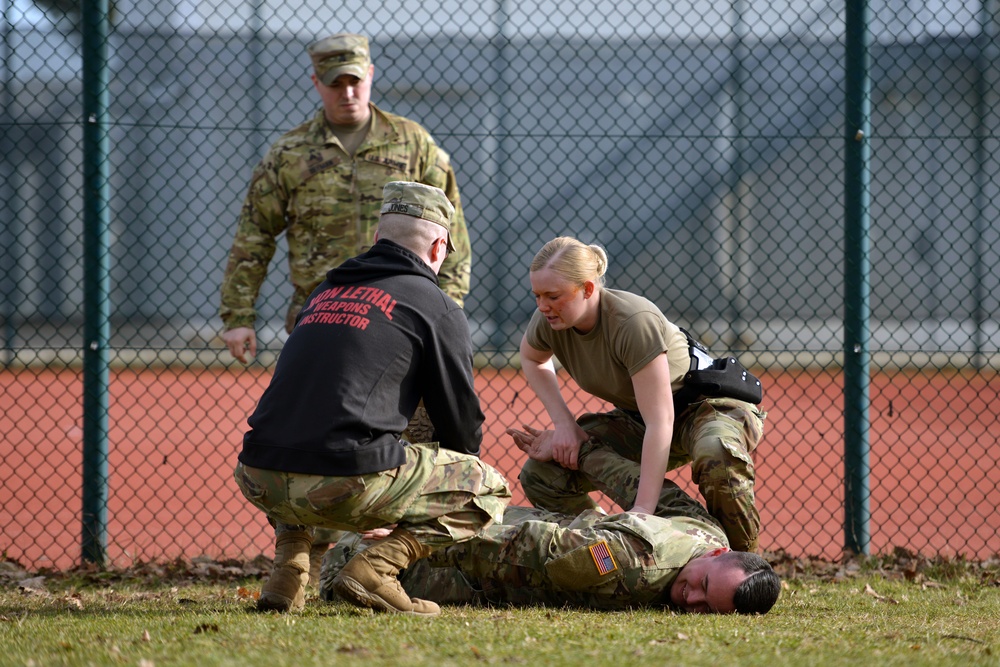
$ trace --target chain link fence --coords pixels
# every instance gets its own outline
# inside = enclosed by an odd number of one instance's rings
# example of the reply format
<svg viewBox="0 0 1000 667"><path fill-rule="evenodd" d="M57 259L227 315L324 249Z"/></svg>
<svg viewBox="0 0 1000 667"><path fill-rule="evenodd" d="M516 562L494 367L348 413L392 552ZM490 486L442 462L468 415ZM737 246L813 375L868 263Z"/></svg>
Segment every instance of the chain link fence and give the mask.
<svg viewBox="0 0 1000 667"><path fill-rule="evenodd" d="M284 340L283 317L291 293L283 247L279 248L258 302L260 354L248 367L233 361L219 339L218 289L251 170L271 142L319 109L304 45L331 32L354 31L371 37L376 105L423 123L455 164L473 247L472 290L465 305L477 350L477 384L489 428L482 455L514 481L524 456L502 436L504 426L548 421L518 372L517 343L534 306L526 269L535 251L552 236L568 234L606 246L610 259L608 286L643 293L720 355L733 352L765 381L766 434L756 457L764 549L836 559L844 547L844 312L845 245L845 4L813 0L706 2L467 2L218 3L130 0L112 5L108 35L110 349L107 400L107 557L114 563L198 555L245 558L271 552L272 534L264 519L243 500L231 477L248 416L267 383ZM869 2L870 149L868 231L871 378L869 401L871 548L984 558L1000 552L1000 482L998 244L1000 73L997 1ZM81 19L77 5L50 0L1 0L0 262L0 439L0 550L29 566L67 567L82 559L84 186ZM577 394L573 409L602 409L601 403ZM670 477L697 494L683 468Z"/></svg>

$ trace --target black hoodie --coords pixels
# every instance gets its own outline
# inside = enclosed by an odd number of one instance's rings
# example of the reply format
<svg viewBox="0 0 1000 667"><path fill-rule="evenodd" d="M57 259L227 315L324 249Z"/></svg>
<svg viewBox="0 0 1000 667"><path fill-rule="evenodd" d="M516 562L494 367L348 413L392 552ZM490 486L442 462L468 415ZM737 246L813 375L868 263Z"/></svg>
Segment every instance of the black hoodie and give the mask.
<svg viewBox="0 0 1000 667"><path fill-rule="evenodd" d="M350 476L392 469L404 463L405 455L400 438L421 398L435 427L435 438L443 448L478 456L484 418L473 383L471 338L465 312L438 287L436 274L417 255L392 241L381 240L368 251L331 270L309 298L281 352L271 381L250 418L239 460L246 465L265 469L320 475Z"/></svg>

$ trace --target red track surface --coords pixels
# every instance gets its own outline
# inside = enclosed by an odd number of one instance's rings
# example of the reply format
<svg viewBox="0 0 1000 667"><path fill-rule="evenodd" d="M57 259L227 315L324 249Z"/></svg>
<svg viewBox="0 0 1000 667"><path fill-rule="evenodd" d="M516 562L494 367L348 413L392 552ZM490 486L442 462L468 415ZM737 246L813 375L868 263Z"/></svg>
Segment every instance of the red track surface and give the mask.
<svg viewBox="0 0 1000 667"><path fill-rule="evenodd" d="M250 370L185 372L166 369L112 374L110 390L109 441L108 557L115 563L198 555L246 557L272 553L271 533L260 513L244 501L231 477L246 419L267 382L268 374ZM871 392L871 549L874 554L897 546L924 553L986 558L1000 552L1000 428L995 408L999 384L980 375L899 373L874 377ZM30 567L68 567L80 561L82 438L81 378L77 372L0 372L0 550ZM842 377L828 372L765 375L767 421L764 440L757 452L757 496L764 528L763 548L837 559L843 547L843 416ZM488 427L482 457L506 473L514 488L514 504L525 503L516 479L523 456L502 433L507 424L544 424L543 411L517 372L484 370L476 378ZM693 493L685 467L669 475ZM577 411L603 409L601 402L571 404Z"/></svg>

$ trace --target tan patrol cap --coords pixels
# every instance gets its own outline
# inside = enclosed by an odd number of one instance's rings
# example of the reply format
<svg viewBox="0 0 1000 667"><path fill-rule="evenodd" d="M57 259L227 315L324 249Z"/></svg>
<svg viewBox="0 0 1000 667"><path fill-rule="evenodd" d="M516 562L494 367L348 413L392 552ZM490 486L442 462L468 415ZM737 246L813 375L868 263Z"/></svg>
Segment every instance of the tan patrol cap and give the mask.
<svg viewBox="0 0 1000 667"><path fill-rule="evenodd" d="M339 75L349 74L363 80L367 77L371 63L369 45L367 37L360 35L345 33L339 33L314 42L307 47L317 78L325 85L330 86Z"/></svg>
<svg viewBox="0 0 1000 667"><path fill-rule="evenodd" d="M455 210L442 189L416 182L394 181L386 184L383 189L383 203L379 215L392 214L407 215L426 220L442 226L448 231L447 242L448 253L455 251L450 232L451 225Z"/></svg>

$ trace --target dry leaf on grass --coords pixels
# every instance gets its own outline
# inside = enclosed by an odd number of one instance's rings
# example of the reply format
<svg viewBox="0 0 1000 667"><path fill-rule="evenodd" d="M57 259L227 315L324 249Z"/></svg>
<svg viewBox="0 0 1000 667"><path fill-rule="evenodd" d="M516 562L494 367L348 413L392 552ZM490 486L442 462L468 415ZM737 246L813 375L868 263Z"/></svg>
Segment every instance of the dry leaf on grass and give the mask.
<svg viewBox="0 0 1000 667"><path fill-rule="evenodd" d="M369 656L372 652L364 647L360 647L349 644L341 646L336 650L339 653L361 656Z"/></svg>
<svg viewBox="0 0 1000 667"><path fill-rule="evenodd" d="M82 610L84 606L82 601L78 595L72 595L68 596L64 596L59 599L65 606L71 609L75 609Z"/></svg>
<svg viewBox="0 0 1000 667"><path fill-rule="evenodd" d="M881 595L872 588L870 584L866 584L864 592L865 594L873 597L877 600L891 604L899 604L898 601L890 597Z"/></svg>
<svg viewBox="0 0 1000 667"><path fill-rule="evenodd" d="M259 599L260 595L260 590L252 590L242 586L237 588L237 595L236 593L238 599L251 599L255 600Z"/></svg>

